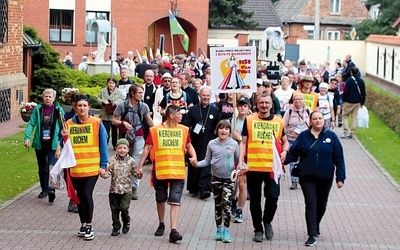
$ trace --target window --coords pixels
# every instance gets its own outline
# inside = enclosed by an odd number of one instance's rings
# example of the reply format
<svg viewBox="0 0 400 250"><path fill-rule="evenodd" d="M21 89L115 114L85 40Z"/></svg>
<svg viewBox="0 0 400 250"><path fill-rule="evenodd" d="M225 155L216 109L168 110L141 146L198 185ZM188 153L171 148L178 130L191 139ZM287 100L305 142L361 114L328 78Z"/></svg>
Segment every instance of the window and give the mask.
<svg viewBox="0 0 400 250"><path fill-rule="evenodd" d="M340 40L340 31L327 31L327 39L330 40Z"/></svg>
<svg viewBox="0 0 400 250"><path fill-rule="evenodd" d="M8 0L0 0L0 44L3 44L8 42Z"/></svg>
<svg viewBox="0 0 400 250"><path fill-rule="evenodd" d="M308 30L308 39L314 39L314 30Z"/></svg>
<svg viewBox="0 0 400 250"><path fill-rule="evenodd" d="M50 42L55 42L72 43L73 41L73 11L71 10L59 10L51 9L50 12Z"/></svg>
<svg viewBox="0 0 400 250"><path fill-rule="evenodd" d="M333 13L340 13L341 11L341 0L330 0L330 12Z"/></svg>
<svg viewBox="0 0 400 250"><path fill-rule="evenodd" d="M90 31L91 26L94 21L97 20L108 20L109 22L109 12L103 12L87 11L86 14L86 43L93 43L97 44L97 36L96 31ZM106 33L106 38L105 36L106 41L109 41L109 33Z"/></svg>
<svg viewBox="0 0 400 250"><path fill-rule="evenodd" d="M260 55L261 51L261 40L258 40L250 39L248 43L248 46L255 46L257 51L257 55Z"/></svg>

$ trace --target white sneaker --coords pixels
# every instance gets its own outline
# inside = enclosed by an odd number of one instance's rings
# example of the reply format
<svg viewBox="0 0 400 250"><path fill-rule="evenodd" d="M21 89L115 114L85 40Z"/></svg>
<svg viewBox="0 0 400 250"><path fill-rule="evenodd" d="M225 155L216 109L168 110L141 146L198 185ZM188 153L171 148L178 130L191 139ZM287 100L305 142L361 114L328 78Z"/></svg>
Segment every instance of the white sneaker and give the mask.
<svg viewBox="0 0 400 250"><path fill-rule="evenodd" d="M84 239L87 240L93 240L94 238L94 234L93 229L91 225L87 225L85 231Z"/></svg>

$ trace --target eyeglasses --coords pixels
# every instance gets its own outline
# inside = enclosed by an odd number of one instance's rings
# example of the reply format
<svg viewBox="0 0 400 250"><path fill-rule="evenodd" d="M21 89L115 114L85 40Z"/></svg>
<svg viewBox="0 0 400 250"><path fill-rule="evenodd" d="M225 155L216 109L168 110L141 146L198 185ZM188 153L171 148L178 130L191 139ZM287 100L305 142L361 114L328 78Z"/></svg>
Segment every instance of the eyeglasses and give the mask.
<svg viewBox="0 0 400 250"><path fill-rule="evenodd" d="M163 82L171 82L171 80L163 80Z"/></svg>

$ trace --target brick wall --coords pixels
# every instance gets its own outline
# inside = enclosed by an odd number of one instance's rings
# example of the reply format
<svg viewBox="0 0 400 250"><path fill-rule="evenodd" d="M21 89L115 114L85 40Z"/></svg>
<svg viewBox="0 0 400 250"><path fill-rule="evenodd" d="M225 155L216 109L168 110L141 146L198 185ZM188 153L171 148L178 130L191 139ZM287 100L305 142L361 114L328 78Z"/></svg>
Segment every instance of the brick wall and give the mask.
<svg viewBox="0 0 400 250"><path fill-rule="evenodd" d="M348 23L353 22L356 20L361 21L365 19L369 18L368 10L364 6L361 1L347 0L341 0L341 13L337 15L330 13L330 1L320 1L320 31L323 31L323 37L320 39L327 39L327 30L331 31L334 30L340 31L340 39L345 39L345 35L350 32L351 28L350 25L346 25L324 24L324 19L328 17L335 17L344 21ZM284 25L284 33L288 35L290 30L290 37L296 37L300 39L308 39L308 32L302 27L305 25L314 25L315 9L315 0L310 0L307 4L305 8L299 13L300 16L307 17L312 21L312 23L304 24L290 24L290 29L289 29L287 25Z"/></svg>
<svg viewBox="0 0 400 250"><path fill-rule="evenodd" d="M135 4L131 1L125 0L120 1L112 1L110 19L114 21L114 27L117 28L117 51L122 53L125 57L129 50L134 51L136 56L136 48L141 54L145 47L152 47L154 53L159 44L159 34L165 34L165 44L166 52L172 53L171 38L169 34L169 29L168 10L171 6L170 1L149 0L139 4ZM197 52L198 47L207 52L208 12L208 7L209 1L205 0L197 0L195 8L192 1L178 1L178 9L180 9L180 14L178 20L190 38L189 51ZM60 52L63 59L67 51L73 51L73 63L78 66L84 53L97 50L97 45L90 46L85 44L85 25L86 1L76 1L74 16L75 16L74 31L74 44L52 44L53 48ZM47 42L49 38L49 0L37 0L35 1L27 1L24 10L25 15L24 24L35 27L39 32L39 36ZM178 36L174 36L175 54L184 53ZM107 48L105 53L106 57L110 54L112 48ZM38 13L33 16L32 13ZM37 6L40 6L39 11Z"/></svg>
<svg viewBox="0 0 400 250"><path fill-rule="evenodd" d="M27 79L23 72L23 6L23 0L10 0L8 3L8 42L4 45L0 45L0 89L11 89L10 106L10 116L11 118L19 115L19 100L16 91L23 90L24 95L23 97L26 101L28 97L27 84Z"/></svg>
<svg viewBox="0 0 400 250"><path fill-rule="evenodd" d="M0 46L0 75L10 74L14 74L22 72L23 49L22 38L23 34L23 30L22 21L23 23L22 15L23 13L22 0L10 0L8 6L8 42L4 46Z"/></svg>
<svg viewBox="0 0 400 250"><path fill-rule="evenodd" d="M348 17L355 18L361 20L365 20L363 19L369 18L368 10L365 7L359 0L341 0L341 12L339 16L344 17ZM320 0L320 16L322 20L325 17L330 16L330 1L326 0ZM315 13L315 0L312 0L307 3L307 5L300 14L314 17Z"/></svg>

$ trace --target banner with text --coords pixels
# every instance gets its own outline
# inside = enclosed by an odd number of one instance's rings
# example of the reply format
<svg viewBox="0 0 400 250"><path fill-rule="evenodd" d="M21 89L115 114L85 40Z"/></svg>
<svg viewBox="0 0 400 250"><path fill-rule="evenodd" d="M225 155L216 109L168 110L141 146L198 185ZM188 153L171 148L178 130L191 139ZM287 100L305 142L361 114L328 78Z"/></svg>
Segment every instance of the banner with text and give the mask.
<svg viewBox="0 0 400 250"><path fill-rule="evenodd" d="M252 46L247 46L245 47L214 47L210 48L211 70L212 68L211 80L212 84L211 89L212 93L233 93L252 92L256 92L256 79L257 75L256 66L256 47Z"/></svg>

